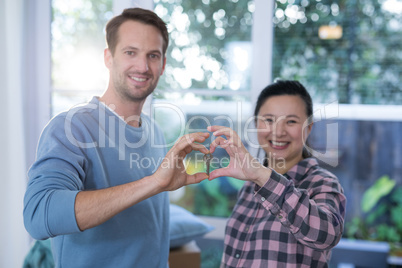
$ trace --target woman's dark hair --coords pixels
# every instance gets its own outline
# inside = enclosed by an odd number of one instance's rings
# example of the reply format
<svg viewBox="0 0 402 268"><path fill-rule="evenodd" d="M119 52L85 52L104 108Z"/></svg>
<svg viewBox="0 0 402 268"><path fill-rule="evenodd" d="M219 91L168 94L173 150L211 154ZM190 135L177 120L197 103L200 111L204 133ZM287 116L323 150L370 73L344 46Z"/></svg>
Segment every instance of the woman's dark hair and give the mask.
<svg viewBox="0 0 402 268"><path fill-rule="evenodd" d="M119 40L118 31L120 26L125 22L129 20L137 21L145 24L154 26L160 31L164 41L163 46L163 55L165 55L169 42L169 38L166 23L152 11L150 10L139 8L128 8L123 11L120 15L116 16L109 21L106 26L106 40L108 47L113 55L115 51L117 44Z"/></svg>
<svg viewBox="0 0 402 268"><path fill-rule="evenodd" d="M254 113L254 117L256 121L261 107L265 102L269 98L274 96L289 95L298 96L302 99L305 104L307 117L311 124L312 120L313 110L312 100L310 95L304 86L300 82L292 80L276 80L275 82L269 85L262 90L258 97ZM306 145L303 149L303 155L302 153L303 158L311 157L311 153L307 150L306 146L309 147L306 141Z"/></svg>

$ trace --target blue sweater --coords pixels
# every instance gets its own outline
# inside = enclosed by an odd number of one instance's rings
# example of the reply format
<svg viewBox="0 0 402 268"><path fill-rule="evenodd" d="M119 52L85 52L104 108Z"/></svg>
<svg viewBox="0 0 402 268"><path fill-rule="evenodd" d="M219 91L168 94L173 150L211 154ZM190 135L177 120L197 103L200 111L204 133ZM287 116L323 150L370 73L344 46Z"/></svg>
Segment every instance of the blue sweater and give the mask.
<svg viewBox="0 0 402 268"><path fill-rule="evenodd" d="M146 116L142 114L142 127L135 128L128 125L110 109L99 103L98 99L94 97L88 104L76 107L53 118L44 129L39 142L36 161L28 172L29 180L24 200L24 225L33 238L38 239L52 238L52 248L56 267L167 267L169 248L169 202L167 193L162 193L147 199L125 210L99 226L80 232L75 218L74 205L76 196L79 191L101 189L123 184L153 174L159 166L166 153L164 137L159 128Z"/></svg>

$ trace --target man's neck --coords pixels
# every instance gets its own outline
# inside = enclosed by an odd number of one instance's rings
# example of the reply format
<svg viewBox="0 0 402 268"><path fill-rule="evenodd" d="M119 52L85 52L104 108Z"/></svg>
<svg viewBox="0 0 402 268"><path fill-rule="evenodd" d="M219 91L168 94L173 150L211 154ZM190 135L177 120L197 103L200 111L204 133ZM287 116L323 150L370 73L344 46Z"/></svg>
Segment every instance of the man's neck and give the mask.
<svg viewBox="0 0 402 268"><path fill-rule="evenodd" d="M106 93L98 99L103 103L112 110L119 116L128 124L134 127L141 127L141 112L145 101L136 102L125 100L119 98L115 98Z"/></svg>

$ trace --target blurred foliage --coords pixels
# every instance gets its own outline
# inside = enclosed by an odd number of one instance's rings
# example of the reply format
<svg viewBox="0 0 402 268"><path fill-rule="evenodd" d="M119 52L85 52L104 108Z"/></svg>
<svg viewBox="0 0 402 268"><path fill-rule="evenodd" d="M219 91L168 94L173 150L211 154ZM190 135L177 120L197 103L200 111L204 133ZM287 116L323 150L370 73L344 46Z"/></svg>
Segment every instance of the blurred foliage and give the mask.
<svg viewBox="0 0 402 268"><path fill-rule="evenodd" d="M391 242L391 253L397 254L402 254L402 186L398 186L394 180L392 180L387 176L382 176L369 188L365 191L362 198L361 207L364 213L363 217L354 217L351 221L346 224L346 237L351 238L379 241Z"/></svg>
<svg viewBox="0 0 402 268"><path fill-rule="evenodd" d="M244 182L230 177L220 177L211 181L205 180L198 184L186 186L185 190L186 190L185 194L180 200L173 202L189 210L198 215L214 216L219 217L229 217L237 200L237 195Z"/></svg>
<svg viewBox="0 0 402 268"><path fill-rule="evenodd" d="M164 0L155 0L155 12L167 23L170 36L170 44L167 53L167 63L165 72L159 81L158 89L168 90L172 89L179 90L184 88L211 89L221 89L228 88L229 81L225 63L228 59L228 51L226 45L233 41L244 41L249 42L251 39L252 13L254 9L254 1L246 0L230 0L220 1L212 0L192 1L174 0L170 1ZM184 78L191 80L185 83L179 83ZM155 97L163 97L161 94Z"/></svg>
<svg viewBox="0 0 402 268"><path fill-rule="evenodd" d="M274 21L273 76L288 79L296 79L302 81L311 92L315 101L328 103L337 100L341 103L386 104L402 104L402 88L399 81L402 76L402 14L400 10L401 0L394 0L396 7L389 8L391 0L275 0ZM194 1L172 0L155 0L155 11L167 22L170 35L171 44L168 49L168 63L164 74L161 78L155 98L164 98L171 89L181 91L186 88L223 90L230 86L228 45L232 42L251 42L252 21L255 4L253 0L206 0ZM63 89L104 89L105 80L102 51L105 46L104 29L106 23L112 16L113 0L86 0L72 1L52 0L53 13L52 28L52 79L55 87ZM341 26L343 30L343 36L339 39L319 39L319 27L324 25ZM239 90L249 90L250 77L247 73L245 86ZM218 98L212 95L202 97L211 100ZM82 86L85 76L88 83ZM97 62L91 65L94 56ZM92 71L84 72L80 69Z"/></svg>
<svg viewBox="0 0 402 268"><path fill-rule="evenodd" d="M337 100L341 103L384 104L402 104L402 88L399 83L402 72L402 13L395 8L395 12L391 11L386 0L296 0L289 1L278 0L275 5L275 29L273 63L273 77L301 80L310 91L316 101L328 103ZM339 39L319 39L319 27L324 25L341 26L343 30L343 36Z"/></svg>
<svg viewBox="0 0 402 268"><path fill-rule="evenodd" d="M362 211L366 213L373 209L374 206L378 203L381 198L389 194L395 186L396 182L392 180L387 176L383 176L377 180L374 186L369 188L364 194L362 198L361 207L362 207Z"/></svg>

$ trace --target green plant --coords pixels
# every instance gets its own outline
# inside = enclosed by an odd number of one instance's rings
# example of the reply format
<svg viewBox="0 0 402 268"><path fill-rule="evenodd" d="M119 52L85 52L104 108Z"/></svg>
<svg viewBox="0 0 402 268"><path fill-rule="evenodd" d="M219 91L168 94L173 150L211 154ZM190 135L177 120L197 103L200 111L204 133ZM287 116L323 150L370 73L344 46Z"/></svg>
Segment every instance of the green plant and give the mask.
<svg viewBox="0 0 402 268"><path fill-rule="evenodd" d="M352 238L368 240L389 242L391 247L391 254L398 255L402 254L402 186L398 186L396 182L385 175L381 177L369 188L364 193L361 202L361 208L363 213L363 217L354 217L350 222L346 224L346 233L347 237Z"/></svg>

